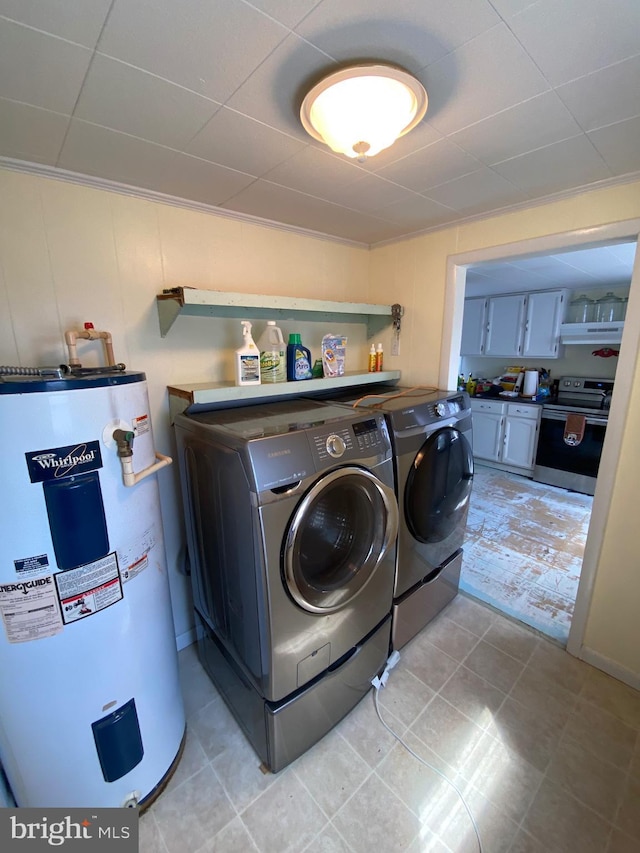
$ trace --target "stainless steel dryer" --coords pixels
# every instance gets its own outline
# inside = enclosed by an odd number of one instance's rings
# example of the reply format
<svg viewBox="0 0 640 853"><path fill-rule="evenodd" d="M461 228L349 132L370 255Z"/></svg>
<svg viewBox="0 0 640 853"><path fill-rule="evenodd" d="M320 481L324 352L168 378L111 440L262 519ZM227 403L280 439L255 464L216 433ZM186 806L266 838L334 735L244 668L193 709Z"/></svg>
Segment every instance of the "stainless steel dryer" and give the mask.
<svg viewBox="0 0 640 853"><path fill-rule="evenodd" d="M295 399L248 407L177 415L175 423L201 660L264 762L276 773L328 732L368 692L371 678L383 668L389 652L395 545L398 522L391 444L384 415Z"/></svg>
<svg viewBox="0 0 640 853"><path fill-rule="evenodd" d="M352 406L356 410L381 411L385 413L394 445L397 495L400 512L393 608L392 647L399 650L457 595L463 554L462 550L473 478L472 425L469 397L465 392L403 388L396 386L376 386L369 389L354 389L331 400Z"/></svg>

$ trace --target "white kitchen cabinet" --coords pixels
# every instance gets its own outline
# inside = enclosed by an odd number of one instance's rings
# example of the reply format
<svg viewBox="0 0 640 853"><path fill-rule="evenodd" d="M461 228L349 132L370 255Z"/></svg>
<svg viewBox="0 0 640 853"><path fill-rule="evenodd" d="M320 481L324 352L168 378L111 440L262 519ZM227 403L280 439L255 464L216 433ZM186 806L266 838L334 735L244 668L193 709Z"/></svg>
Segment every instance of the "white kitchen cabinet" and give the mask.
<svg viewBox="0 0 640 853"><path fill-rule="evenodd" d="M504 419L508 404L493 400L471 399L473 438L473 452L475 457L499 462L504 430Z"/></svg>
<svg viewBox="0 0 640 853"><path fill-rule="evenodd" d="M511 357L521 355L526 313L526 295L519 294L515 295L491 297L489 301L487 320L487 329L485 349L484 355L495 357Z"/></svg>
<svg viewBox="0 0 640 853"><path fill-rule="evenodd" d="M510 403L494 400L473 398L471 402L473 431L473 447L474 457L490 465L519 473L532 473L534 467L541 412L541 406L516 402Z"/></svg>
<svg viewBox="0 0 640 853"><path fill-rule="evenodd" d="M569 292L562 290L557 291L539 292L527 294L526 314L522 353L522 357L551 358L557 358L561 354L560 333L560 327L563 321Z"/></svg>
<svg viewBox="0 0 640 853"><path fill-rule="evenodd" d="M461 344L461 355L484 355L487 318L488 298L471 298L465 300Z"/></svg>
<svg viewBox="0 0 640 853"><path fill-rule="evenodd" d="M562 290L557 290L469 299L465 300L461 348L461 356L480 355L495 357L558 358L562 353L560 333L569 292Z"/></svg>
<svg viewBox="0 0 640 853"><path fill-rule="evenodd" d="M501 462L505 464L532 470L534 466L541 410L541 406L510 403L507 408L502 449Z"/></svg>

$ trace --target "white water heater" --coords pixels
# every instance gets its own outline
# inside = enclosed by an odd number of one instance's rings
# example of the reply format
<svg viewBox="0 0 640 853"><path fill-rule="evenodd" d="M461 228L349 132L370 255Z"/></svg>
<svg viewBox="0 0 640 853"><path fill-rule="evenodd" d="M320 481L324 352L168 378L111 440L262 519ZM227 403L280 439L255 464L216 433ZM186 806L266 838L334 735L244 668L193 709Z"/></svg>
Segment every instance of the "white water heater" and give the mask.
<svg viewBox="0 0 640 853"><path fill-rule="evenodd" d="M155 469L160 468L154 448L145 375L114 368L80 370L47 379L41 375L0 377L0 420L3 438L0 478L3 495L0 529L0 759L19 807L92 807L145 806L161 790L181 756L185 727Z"/></svg>

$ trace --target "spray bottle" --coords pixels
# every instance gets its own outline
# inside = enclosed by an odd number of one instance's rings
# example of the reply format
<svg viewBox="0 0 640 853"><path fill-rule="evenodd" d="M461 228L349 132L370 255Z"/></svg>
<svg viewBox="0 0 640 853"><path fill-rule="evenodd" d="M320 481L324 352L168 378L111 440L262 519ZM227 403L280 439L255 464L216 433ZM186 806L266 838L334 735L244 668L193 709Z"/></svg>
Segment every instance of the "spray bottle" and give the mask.
<svg viewBox="0 0 640 853"><path fill-rule="evenodd" d="M240 386L249 385L260 385L260 358L259 351L251 335L251 331L252 325L250 321L242 320L241 324L243 328L243 332L244 342L242 347L235 351L235 364L236 384Z"/></svg>

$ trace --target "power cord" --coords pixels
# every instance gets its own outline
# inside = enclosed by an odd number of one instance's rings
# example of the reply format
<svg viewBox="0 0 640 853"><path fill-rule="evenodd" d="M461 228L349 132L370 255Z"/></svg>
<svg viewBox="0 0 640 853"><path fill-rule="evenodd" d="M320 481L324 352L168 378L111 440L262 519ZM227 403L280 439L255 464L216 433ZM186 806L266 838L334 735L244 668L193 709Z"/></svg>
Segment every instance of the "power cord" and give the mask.
<svg viewBox="0 0 640 853"><path fill-rule="evenodd" d="M440 771L417 754L383 719L379 707L378 696L380 691L386 684L390 672L398 662L400 658L399 651L393 651L387 661L385 668L380 676L374 677L371 682L374 688L373 696L375 709L378 717L384 728L415 758L423 765L437 774L449 784L457 794L469 817L478 842L479 853L484 853L478 827L469 807L461 791L451 780Z"/></svg>

